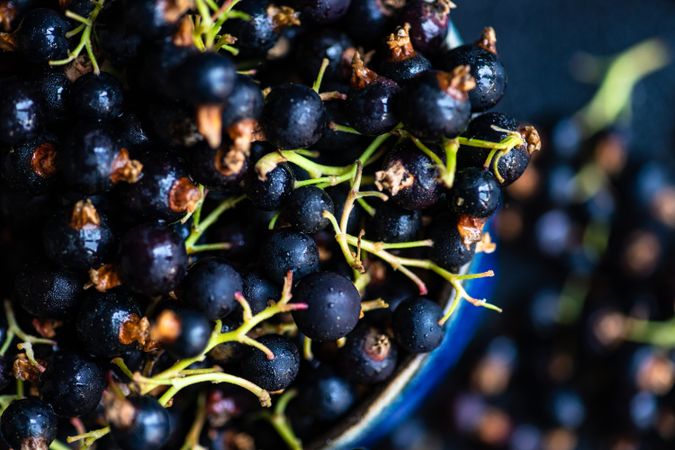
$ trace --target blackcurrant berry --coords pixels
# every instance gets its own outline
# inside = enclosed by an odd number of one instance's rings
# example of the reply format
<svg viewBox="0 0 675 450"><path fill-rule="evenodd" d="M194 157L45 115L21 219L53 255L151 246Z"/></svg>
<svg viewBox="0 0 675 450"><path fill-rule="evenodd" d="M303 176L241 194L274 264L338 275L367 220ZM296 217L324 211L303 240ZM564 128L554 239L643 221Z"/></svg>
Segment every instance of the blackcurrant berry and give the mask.
<svg viewBox="0 0 675 450"><path fill-rule="evenodd" d="M73 352L66 352L62 351L54 354L48 361L46 370L40 375L39 390L43 400L47 401L54 409L55 413L62 417L82 416L93 412L98 405L105 386L105 372L96 362L86 357Z"/></svg>
<svg viewBox="0 0 675 450"><path fill-rule="evenodd" d="M410 210L418 210L427 208L435 204L440 197L442 190L438 177L438 169L432 160L418 149L409 141L404 141L387 154L383 162L381 170L376 173L376 184L378 189L386 191L390 197L390 201L403 208Z"/></svg>
<svg viewBox="0 0 675 450"><path fill-rule="evenodd" d="M278 286L256 272L249 272L242 277L243 283L243 295L251 307L253 313L257 314L266 308L270 301L278 301L281 295L281 292Z"/></svg>
<svg viewBox="0 0 675 450"><path fill-rule="evenodd" d="M13 374L13 363L12 359L6 356L0 356L0 390L3 390L8 387L11 383L15 381Z"/></svg>
<svg viewBox="0 0 675 450"><path fill-rule="evenodd" d="M45 70L37 76L35 82L39 89L45 120L50 123L65 119L67 115L68 111L67 99L69 98L69 94L71 83L63 71L56 70Z"/></svg>
<svg viewBox="0 0 675 450"><path fill-rule="evenodd" d="M462 136L471 139L476 139L498 143L508 136L507 132L495 130L494 127L509 131L516 131L518 127L518 123L516 119L508 115L497 112L488 112L477 116L472 119ZM470 166L477 167L482 167L487 159L490 150L476 147L461 146L457 156L458 167L463 167Z"/></svg>
<svg viewBox="0 0 675 450"><path fill-rule="evenodd" d="M407 82L415 78L420 74L432 68L432 66L428 59L416 52L412 44L409 33L410 29L410 25L406 24L402 27L398 27L395 32L390 35L387 41L388 53L379 63L376 67L379 74L394 81L402 86Z"/></svg>
<svg viewBox="0 0 675 450"><path fill-rule="evenodd" d="M330 224L327 218L322 217L324 211L334 214L334 207L333 202L329 195L322 189L312 186L305 186L294 190L287 200L283 210L283 218L296 229L299 231L310 234L325 228Z"/></svg>
<svg viewBox="0 0 675 450"><path fill-rule="evenodd" d="M226 192L235 191L243 181L248 171L250 161L245 151L233 144L229 140L225 140L217 149L203 142L198 144L190 150L189 161L190 173L196 181L212 189Z"/></svg>
<svg viewBox="0 0 675 450"><path fill-rule="evenodd" d="M453 187L448 195L448 199L451 209L458 215L468 215L472 217L481 218L488 217L494 213L501 203L502 195L501 187L495 177L491 172L479 168L469 167L458 172Z"/></svg>
<svg viewBox="0 0 675 450"><path fill-rule="evenodd" d="M112 75L104 71L97 75L93 73L86 74L80 77L72 84L69 95L69 100L71 111L76 115L84 120L88 120L92 119L96 120L107 121L114 119L120 116L122 112L124 97L121 83Z"/></svg>
<svg viewBox="0 0 675 450"><path fill-rule="evenodd" d="M425 298L411 298L401 303L394 312L392 327L396 340L402 348L411 353L423 353L432 351L439 346L444 336L444 331L442 326L438 323L442 316L442 309L437 303Z"/></svg>
<svg viewBox="0 0 675 450"><path fill-rule="evenodd" d="M401 20L410 24L410 38L415 48L426 55L432 55L438 52L444 43L448 32L450 11L453 5L451 1L447 0L414 0L406 3L401 16Z"/></svg>
<svg viewBox="0 0 675 450"><path fill-rule="evenodd" d="M370 225L367 236L373 240L387 242L401 242L414 241L419 234L422 226L420 211L412 211L401 208L388 202L385 202L377 208L375 214L370 220Z"/></svg>
<svg viewBox="0 0 675 450"><path fill-rule="evenodd" d="M180 98L189 103L195 105L218 104L226 101L235 86L236 74L236 69L233 63L228 57L221 54L210 52L196 53L187 57L183 62L174 69L174 80L176 93Z"/></svg>
<svg viewBox="0 0 675 450"><path fill-rule="evenodd" d="M297 399L298 406L302 413L320 422L332 422L344 416L354 404L356 400L356 395L353 388L348 381L334 373L326 367L321 367L315 371L317 372L309 374L307 383L303 383Z"/></svg>
<svg viewBox="0 0 675 450"><path fill-rule="evenodd" d="M36 398L26 398L13 401L5 410L0 419L0 430L5 441L14 449L47 449L56 437L57 431L57 418L51 406Z"/></svg>
<svg viewBox="0 0 675 450"><path fill-rule="evenodd" d="M320 152L319 161L324 164L341 166L351 164L360 156L360 152L369 145L369 138L358 134L341 132L342 131L333 130L329 125L326 129L321 138L311 149L316 150ZM350 115L346 107L347 102L341 101L330 101L325 103L327 114L328 122L351 126Z"/></svg>
<svg viewBox="0 0 675 450"><path fill-rule="evenodd" d="M244 190L248 198L253 204L256 207L264 210L271 211L278 209L286 198L292 193L295 182L295 178L290 168L285 164L280 164L268 173L262 178L255 170L251 170L245 179Z"/></svg>
<svg viewBox="0 0 675 450"><path fill-rule="evenodd" d="M319 95L310 88L301 84L287 83L273 88L266 99L261 122L267 140L281 149L292 149L308 147L319 141L327 125L325 108Z"/></svg>
<svg viewBox="0 0 675 450"><path fill-rule="evenodd" d="M200 260L190 267L187 275L182 285L182 292L181 297L186 305L204 313L208 319L213 320L225 318L236 309L237 303L234 297L237 292L241 293L243 289L242 279L238 272L222 258L213 257Z"/></svg>
<svg viewBox="0 0 675 450"><path fill-rule="evenodd" d="M306 82L311 83L319 71L325 57L330 61L324 73L324 82L333 81L343 81L348 79L351 73L349 64L351 60L351 54L354 50L352 42L346 34L330 28L322 28L311 32L301 39L296 50L296 60Z"/></svg>
<svg viewBox="0 0 675 450"><path fill-rule="evenodd" d="M46 319L69 319L77 309L78 303L78 297L84 287L84 280L78 274L62 269L54 269L44 264L27 268L16 276L14 286L14 298L21 307L35 317Z"/></svg>
<svg viewBox="0 0 675 450"><path fill-rule="evenodd" d="M477 229L470 222L468 227L461 226L464 222L458 223L458 220L447 216L442 216L436 219L429 233L433 243L429 253L430 259L440 266L452 272L458 272L461 267L471 261L475 253L475 244L480 238L480 233L483 228Z"/></svg>
<svg viewBox="0 0 675 450"><path fill-rule="evenodd" d="M56 183L56 164L57 146L53 139L46 137L30 140L20 145L13 147L4 156L1 169L3 179L13 191L34 194L46 193Z"/></svg>
<svg viewBox="0 0 675 450"><path fill-rule="evenodd" d="M300 331L312 340L325 341L335 340L345 336L354 329L359 319L361 311L361 299L358 291L352 282L346 278L334 272L319 272L309 275L299 281L294 290L293 302L304 303L308 305L308 309L293 311L293 317Z"/></svg>
<svg viewBox="0 0 675 450"><path fill-rule="evenodd" d="M129 111L126 111L123 115L114 122L114 133L117 140L122 148L130 148L134 150L139 149L143 149L150 144L150 136L141 120L137 114Z"/></svg>
<svg viewBox="0 0 675 450"><path fill-rule="evenodd" d="M408 84L398 96L398 114L406 129L415 136L424 141L437 142L444 138L454 138L465 130L469 122L471 111L471 105L467 94L475 85L474 79L469 73L469 66L458 66L450 73L431 70L422 73Z"/></svg>
<svg viewBox="0 0 675 450"><path fill-rule="evenodd" d="M307 19L311 22L317 24L327 24L336 22L345 15L349 7L351 0L299 0L303 20Z"/></svg>
<svg viewBox="0 0 675 450"><path fill-rule="evenodd" d="M313 238L306 234L283 229L275 231L266 239L261 248L259 262L261 270L273 281L281 285L288 271L292 271L294 280L299 280L305 276L319 270L319 257L317 245Z"/></svg>
<svg viewBox="0 0 675 450"><path fill-rule="evenodd" d="M201 354L206 347L211 335L212 328L210 323L205 315L197 311L171 306L158 313L153 325L152 336L156 338L171 356L176 359L192 358Z"/></svg>
<svg viewBox="0 0 675 450"><path fill-rule="evenodd" d="M0 142L9 145L17 145L30 139L37 137L41 127L43 115L40 103L36 96L25 87L18 83L4 83L0 90Z"/></svg>
<svg viewBox="0 0 675 450"><path fill-rule="evenodd" d="M170 436L171 429L169 412L155 398L148 396L132 397L122 400L113 402L106 412L110 423L111 436L115 443L123 450L158 450L164 447Z"/></svg>
<svg viewBox="0 0 675 450"><path fill-rule="evenodd" d="M76 331L79 343L84 351L92 356L109 359L121 355L132 347L125 337L125 324L130 324L138 320L142 316L138 305L131 295L123 291L111 291L104 293L88 291L81 303L76 319Z"/></svg>
<svg viewBox="0 0 675 450"><path fill-rule="evenodd" d="M396 367L398 354L397 346L388 335L373 327L366 324L361 324L347 336L347 340L345 346L339 350L338 363L342 374L350 381L361 384L370 384L377 383L387 380L393 373Z"/></svg>
<svg viewBox="0 0 675 450"><path fill-rule="evenodd" d="M392 27L391 26L392 19L396 18L398 4L395 2L383 2L380 0L352 0L348 10L344 18L344 26L349 35L356 43L361 45L368 49L374 48Z"/></svg>
<svg viewBox="0 0 675 450"><path fill-rule="evenodd" d="M441 68L447 70L466 65L470 67L470 72L476 81L476 87L469 94L472 112L482 112L495 106L504 95L507 83L507 77L505 69L497 54L496 47L496 36L493 28L487 26L478 42L461 46L449 51L443 56Z"/></svg>
<svg viewBox="0 0 675 450"><path fill-rule="evenodd" d="M114 236L106 214L88 198L87 198L60 210L46 221L42 234L44 248L48 257L58 265L75 270L86 270L97 267L105 261L114 249Z"/></svg>
<svg viewBox="0 0 675 450"><path fill-rule="evenodd" d="M146 38L158 38L168 35L174 28L185 12L190 8L190 4L185 2L174 2L166 3L162 1L154 0L124 0L124 6L125 10L124 19L133 30Z"/></svg>
<svg viewBox="0 0 675 450"><path fill-rule="evenodd" d="M26 14L16 34L16 43L18 52L27 60L37 63L46 63L51 60L63 59L67 56L69 49L66 33L70 30L71 26L66 18L56 11L46 8L36 8Z"/></svg>
<svg viewBox="0 0 675 450"><path fill-rule="evenodd" d="M264 102L264 98L260 87L251 77L244 75L237 75L234 86L223 107L222 120L223 127L227 128L242 120L250 119L257 120L262 113Z"/></svg>
<svg viewBox="0 0 675 450"><path fill-rule="evenodd" d="M286 389L295 379L298 373L300 364L300 356L297 346L288 338L278 335L264 335L257 340L273 352L275 358L269 359L259 348L247 347L246 353L240 364L241 375L246 379L271 392Z"/></svg>
<svg viewBox="0 0 675 450"><path fill-rule="evenodd" d="M168 293L177 287L184 277L187 271L188 259L184 243L173 229L162 225L147 224L136 226L125 233L120 242L118 267L120 276L124 285L136 292L151 296Z"/></svg>

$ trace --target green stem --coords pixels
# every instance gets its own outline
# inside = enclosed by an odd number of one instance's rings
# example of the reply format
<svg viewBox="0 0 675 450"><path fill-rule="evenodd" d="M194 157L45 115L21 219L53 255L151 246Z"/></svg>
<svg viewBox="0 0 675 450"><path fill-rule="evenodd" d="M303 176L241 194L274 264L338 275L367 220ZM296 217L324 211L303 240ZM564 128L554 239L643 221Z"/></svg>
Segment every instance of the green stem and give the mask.
<svg viewBox="0 0 675 450"><path fill-rule="evenodd" d="M10 301L5 299L4 305L7 323L8 323L8 330L24 342L31 344L56 345L56 342L52 340L33 336L26 333L21 329L16 321L13 309Z"/></svg>
<svg viewBox="0 0 675 450"><path fill-rule="evenodd" d="M273 413L264 413L263 416L275 429L290 450L303 450L302 442L295 434L285 414L285 411L289 402L297 395L297 391L294 389L284 393L278 400L275 406Z"/></svg>
<svg viewBox="0 0 675 450"><path fill-rule="evenodd" d="M641 343L648 344L668 350L675 348L675 319L659 322L630 318L627 322L627 334L626 338L631 341Z"/></svg>
<svg viewBox="0 0 675 450"><path fill-rule="evenodd" d="M206 404L206 396L203 391L198 397L197 404L197 409L194 421L188 433L180 450L192 450L198 448L200 437L207 417Z"/></svg>
<svg viewBox="0 0 675 450"><path fill-rule="evenodd" d="M271 405L271 398L268 392L255 384L243 378L225 373L210 373L208 374L196 375L172 380L172 387L168 390L160 397L159 402L162 406L166 406L173 397L184 388L198 383L209 382L216 384L221 383L227 383L239 386L249 391L257 396L262 406L267 407Z"/></svg>
<svg viewBox="0 0 675 450"><path fill-rule="evenodd" d="M85 448L89 447L97 440L107 435L110 431L110 427L109 426L84 433L80 435L70 436L66 439L67 443L71 443L75 442L82 441Z"/></svg>
<svg viewBox="0 0 675 450"><path fill-rule="evenodd" d="M319 71L315 80L313 84L312 89L318 94L320 91L321 86L323 78L325 74L325 72L329 64L329 59L327 58L323 58Z"/></svg>
<svg viewBox="0 0 675 450"><path fill-rule="evenodd" d="M225 200L217 207L202 221L196 224L193 224L192 230L185 242L188 253L192 252L197 242L210 226L217 221L222 214L228 210L233 208L247 197L243 196L232 197ZM202 205L199 205L198 208L201 209Z"/></svg>
<svg viewBox="0 0 675 450"><path fill-rule="evenodd" d="M191 246L187 251L189 255L190 255L202 252L213 251L222 251L231 249L232 245L229 243L222 242L220 243L214 243L195 245Z"/></svg>
<svg viewBox="0 0 675 450"><path fill-rule="evenodd" d="M79 43L73 50L69 52L67 57L63 59L49 61L49 64L53 66L65 65L70 63L76 59L81 53L85 49L92 65L94 73L98 75L100 73L100 69L93 51L92 42L92 34L94 26L100 12L104 6L105 0L93 0L94 7L89 17L85 18L69 11L65 14L83 24L70 31L69 36L76 36L76 30L81 30L81 35Z"/></svg>
<svg viewBox="0 0 675 450"><path fill-rule="evenodd" d="M69 446L57 440L54 440L49 446L49 450L73 450Z"/></svg>
<svg viewBox="0 0 675 450"><path fill-rule="evenodd" d="M361 133L355 129L351 127L333 122L329 123L329 128L334 131L346 133L350 134L361 135Z"/></svg>
<svg viewBox="0 0 675 450"><path fill-rule="evenodd" d="M446 156L445 174L442 181L446 187L451 188L454 183L457 161L457 155L459 148L459 142L457 138L453 139L447 140L444 143L444 149Z"/></svg>

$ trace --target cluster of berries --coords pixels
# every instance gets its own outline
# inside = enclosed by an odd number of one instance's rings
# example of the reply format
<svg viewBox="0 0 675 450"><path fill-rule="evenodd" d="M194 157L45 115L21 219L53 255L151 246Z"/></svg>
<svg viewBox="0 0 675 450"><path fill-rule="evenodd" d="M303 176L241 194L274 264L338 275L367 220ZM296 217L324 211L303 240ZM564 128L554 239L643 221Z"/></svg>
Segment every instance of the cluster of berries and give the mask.
<svg viewBox="0 0 675 450"><path fill-rule="evenodd" d="M493 309L499 308L468 295L462 280L493 275L460 273L476 253L495 249L483 226L502 202L502 188L520 178L540 143L536 130L500 113L479 114L495 106L504 94L507 76L497 55L495 31L487 27L477 42L452 48L449 0L410 0L406 5L376 0L300 0L282 6L263 0L0 0L0 118L2 233L2 273L11 279L0 288L6 297L0 329L0 429L7 444L14 449L74 446L149 450L164 448L279 448L281 440L293 449L320 435L369 395L366 386L384 383L407 356L434 350L444 338L444 325L462 300ZM448 282L455 290L449 302L435 300ZM257 396L263 408L275 403L274 413L262 411L241 388ZM276 432L269 443L259 421L266 420Z"/></svg>

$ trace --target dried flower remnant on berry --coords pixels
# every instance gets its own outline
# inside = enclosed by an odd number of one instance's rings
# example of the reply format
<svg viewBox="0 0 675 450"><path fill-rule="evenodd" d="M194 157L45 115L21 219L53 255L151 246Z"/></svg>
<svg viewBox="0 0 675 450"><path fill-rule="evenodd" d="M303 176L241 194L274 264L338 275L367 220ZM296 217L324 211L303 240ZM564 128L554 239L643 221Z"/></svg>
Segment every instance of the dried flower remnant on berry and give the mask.
<svg viewBox="0 0 675 450"><path fill-rule="evenodd" d="M351 65L352 65L351 86L358 89L362 89L378 79L378 75L373 71L367 68L359 52L357 50L354 54Z"/></svg>
<svg viewBox="0 0 675 450"><path fill-rule="evenodd" d="M101 223L100 216L96 208L90 199L81 200L76 203L73 208L70 222L70 226L75 230L79 230L98 227Z"/></svg>
<svg viewBox="0 0 675 450"><path fill-rule="evenodd" d="M170 343L175 341L181 334L181 321L178 315L174 311L167 309L160 313L151 329L152 340L164 343Z"/></svg>
<svg viewBox="0 0 675 450"><path fill-rule="evenodd" d="M413 186L414 182L414 176L409 172L401 161L396 161L385 171L380 171L376 172L375 177L376 177L375 184L380 191L385 190L389 191L392 196L396 196L401 190Z"/></svg>
<svg viewBox="0 0 675 450"><path fill-rule="evenodd" d="M111 181L115 184L121 182L134 183L138 181L141 175L143 166L141 162L137 160L130 159L129 153L126 148L122 148L115 157L112 163L112 169L110 177Z"/></svg>
<svg viewBox="0 0 675 450"><path fill-rule="evenodd" d="M440 88L452 97L460 100L466 98L468 92L476 87L476 82L470 72L470 67L466 65L455 67L451 73L443 72L438 72L437 77Z"/></svg>
<svg viewBox="0 0 675 450"><path fill-rule="evenodd" d="M56 149L53 143L46 142L37 146L34 150L31 159L31 167L34 173L43 178L48 178L52 176L56 173Z"/></svg>
<svg viewBox="0 0 675 450"><path fill-rule="evenodd" d="M521 135L527 146L527 150L529 154L531 154L537 151L540 151L542 143L539 133L535 127L530 125L527 125L520 127L518 131Z"/></svg>
<svg viewBox="0 0 675 450"><path fill-rule="evenodd" d="M169 194L169 205L172 211L179 213L185 212L189 213L193 212L202 199L203 195L198 186L196 186L188 177L181 177L173 185Z"/></svg>
<svg viewBox="0 0 675 450"><path fill-rule="evenodd" d="M398 27L389 37L387 41L387 45L390 51L390 59L393 61L400 61L408 59L416 55L416 51L413 48L409 33L411 28L410 24L406 23L401 27Z"/></svg>
<svg viewBox="0 0 675 450"><path fill-rule="evenodd" d="M186 12L194 7L194 0L159 0L162 7L162 13L165 20L169 23L174 23L178 21Z"/></svg>
<svg viewBox="0 0 675 450"><path fill-rule="evenodd" d="M299 17L299 13L289 6L277 6L271 3L267 8L267 14L272 20L274 30L278 32L287 27L294 26L300 26L301 24Z"/></svg>
<svg viewBox="0 0 675 450"><path fill-rule="evenodd" d="M488 218L479 218L466 215L461 215L456 226L465 246L469 248L472 244L480 242L482 238L483 230L485 224Z"/></svg>
<svg viewBox="0 0 675 450"><path fill-rule="evenodd" d="M497 55L496 41L497 43L496 33L493 27L485 27L480 38L476 43L480 47L489 52Z"/></svg>
<svg viewBox="0 0 675 450"><path fill-rule="evenodd" d="M89 272L90 283L98 292L105 292L121 285L122 283L118 273L112 264L105 264L97 269L90 269Z"/></svg>
<svg viewBox="0 0 675 450"><path fill-rule="evenodd" d="M219 147L222 141L222 130L223 126L222 121L222 105L205 105L197 108L196 118L197 128L199 132L210 146L213 148Z"/></svg>

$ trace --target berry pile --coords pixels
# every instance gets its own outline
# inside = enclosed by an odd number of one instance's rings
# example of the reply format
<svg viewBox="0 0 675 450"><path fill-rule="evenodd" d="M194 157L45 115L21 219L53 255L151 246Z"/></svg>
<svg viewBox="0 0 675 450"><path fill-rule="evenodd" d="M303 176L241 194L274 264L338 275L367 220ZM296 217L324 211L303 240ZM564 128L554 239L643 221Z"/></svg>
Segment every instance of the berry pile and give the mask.
<svg viewBox="0 0 675 450"><path fill-rule="evenodd" d="M406 356L434 350L444 338L444 325L461 301L496 310L500 308L471 296L461 285L464 280L494 275L461 273L475 253L495 250L483 227L502 202L502 188L520 178L541 142L535 128L491 111L505 93L506 73L497 55L495 30L487 27L475 43L448 48L450 0L410 0L405 4L367 0L301 0L287 6L258 0L0 0L0 112L2 252L4 311L0 325L0 430L5 443L14 449L55 447L143 449L212 448L295 448L320 435L368 397L368 386L386 382ZM439 295L448 282L455 290L449 303Z"/></svg>

